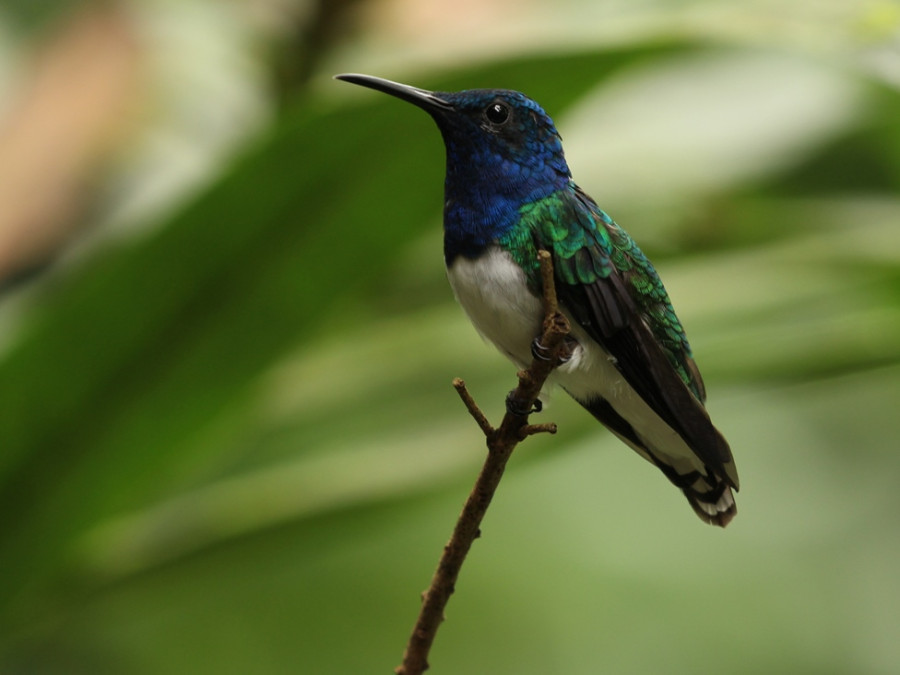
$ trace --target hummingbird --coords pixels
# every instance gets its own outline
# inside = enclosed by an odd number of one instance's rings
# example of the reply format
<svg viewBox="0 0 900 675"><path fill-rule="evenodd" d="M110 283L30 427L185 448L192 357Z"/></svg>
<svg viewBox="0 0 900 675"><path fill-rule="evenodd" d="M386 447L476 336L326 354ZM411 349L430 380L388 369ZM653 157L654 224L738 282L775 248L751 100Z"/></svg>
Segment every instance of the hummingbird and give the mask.
<svg viewBox="0 0 900 675"><path fill-rule="evenodd" d="M656 269L629 235L573 181L554 122L538 103L516 90L475 89L452 92L431 91L363 74L340 74L337 79L386 93L423 109L436 121L445 145L444 255L449 282L458 301L478 332L521 369L542 356L539 338L544 312L538 250L550 252L559 306L571 324L569 358L552 371L552 382L562 388L617 437L660 470L686 497L696 514L707 523L725 527L737 513L733 493L740 485L729 445L711 421L705 406L706 390L684 330Z"/></svg>

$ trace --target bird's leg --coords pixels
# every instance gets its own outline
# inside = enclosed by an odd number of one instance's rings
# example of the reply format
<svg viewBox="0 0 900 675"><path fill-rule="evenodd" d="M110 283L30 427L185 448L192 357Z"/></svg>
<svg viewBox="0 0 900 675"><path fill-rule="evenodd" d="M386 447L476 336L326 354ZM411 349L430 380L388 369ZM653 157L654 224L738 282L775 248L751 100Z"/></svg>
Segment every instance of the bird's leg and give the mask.
<svg viewBox="0 0 900 675"><path fill-rule="evenodd" d="M541 361L550 361L550 353L548 349L541 344L540 336L534 338L531 344L531 353L534 358Z"/></svg>
<svg viewBox="0 0 900 675"><path fill-rule="evenodd" d="M575 348L578 343L574 338L566 336L563 348L557 356L557 366L567 363L571 358ZM542 344L539 337L535 337L531 344L531 348L532 356L538 360L547 362L551 360L551 351Z"/></svg>
<svg viewBox="0 0 900 675"><path fill-rule="evenodd" d="M514 391L510 391L506 398L506 406L507 412L516 416L524 418L533 413L538 413L542 411L543 405L540 399L536 399L531 407L527 406L525 401L516 397Z"/></svg>

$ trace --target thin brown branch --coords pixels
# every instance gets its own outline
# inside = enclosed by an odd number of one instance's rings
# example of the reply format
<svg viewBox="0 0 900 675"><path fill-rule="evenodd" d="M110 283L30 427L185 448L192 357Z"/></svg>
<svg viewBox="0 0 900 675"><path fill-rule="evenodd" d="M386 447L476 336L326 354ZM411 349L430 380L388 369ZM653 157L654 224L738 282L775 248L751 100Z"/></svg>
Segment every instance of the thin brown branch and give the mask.
<svg viewBox="0 0 900 675"><path fill-rule="evenodd" d="M546 321L558 312L558 303L554 280L554 272L551 254L547 251L542 249L538 251L538 256L542 281L545 316L545 329L546 327Z"/></svg>
<svg viewBox="0 0 900 675"><path fill-rule="evenodd" d="M453 379L453 385L467 409L481 429L486 437L494 433L494 429L490 424L487 418L478 406L467 389L464 381L460 378Z"/></svg>
<svg viewBox="0 0 900 675"><path fill-rule="evenodd" d="M557 431L557 425L554 423L544 423L540 424L529 424L521 428L520 433L520 440L524 440L528 436L543 433L555 434Z"/></svg>
<svg viewBox="0 0 900 675"><path fill-rule="evenodd" d="M547 378L555 367L567 359L569 347L566 340L569 330L568 322L559 311L553 281L553 269L550 255L542 250L539 255L541 268L545 314L540 342L543 358L535 358L528 369L518 374L518 386L507 398L507 411L498 429L492 427L460 379L454 380L454 385L467 408L486 436L488 453L480 474L466 502L428 588L423 594L423 601L419 616L405 650L402 664L394 670L397 675L421 675L429 666L427 658L464 561L473 542L480 534L480 525L504 472L507 463L516 445L527 436L542 432L555 433L556 424L528 424L528 412L522 415L519 411L531 411Z"/></svg>

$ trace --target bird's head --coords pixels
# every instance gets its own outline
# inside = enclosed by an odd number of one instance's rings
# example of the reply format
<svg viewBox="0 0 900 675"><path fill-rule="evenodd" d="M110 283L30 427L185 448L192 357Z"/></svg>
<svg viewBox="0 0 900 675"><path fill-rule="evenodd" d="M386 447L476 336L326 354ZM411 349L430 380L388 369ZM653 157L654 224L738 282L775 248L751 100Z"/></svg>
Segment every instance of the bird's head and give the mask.
<svg viewBox="0 0 900 675"><path fill-rule="evenodd" d="M570 178L559 135L550 117L537 103L520 92L500 89L476 89L457 92L433 92L366 75L347 74L335 76L339 79L387 93L422 108L434 118L441 131L447 151L447 193L455 192L461 182L523 202L532 201L566 184Z"/></svg>

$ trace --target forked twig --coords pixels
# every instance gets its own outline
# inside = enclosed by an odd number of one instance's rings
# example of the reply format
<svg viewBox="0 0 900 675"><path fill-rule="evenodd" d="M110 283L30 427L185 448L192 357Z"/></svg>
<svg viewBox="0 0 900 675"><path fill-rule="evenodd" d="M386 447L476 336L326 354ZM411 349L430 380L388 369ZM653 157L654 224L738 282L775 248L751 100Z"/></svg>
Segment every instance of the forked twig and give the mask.
<svg viewBox="0 0 900 675"><path fill-rule="evenodd" d="M395 669L396 675L419 675L429 668L427 659L450 596L454 591L459 572L473 542L480 534L480 525L504 472L506 464L517 444L528 436L538 433L556 433L556 424L528 424L528 417L547 378L555 367L567 360L569 347L566 340L569 330L568 321L559 310L553 280L554 273L550 254L542 249L539 253L545 314L540 342L542 358L534 358L529 368L518 373L518 386L507 398L507 411L498 429L493 428L468 391L463 381L457 377L453 384L466 407L485 435L488 448L487 458L445 548L428 589L424 592L420 613L405 650L402 664Z"/></svg>

